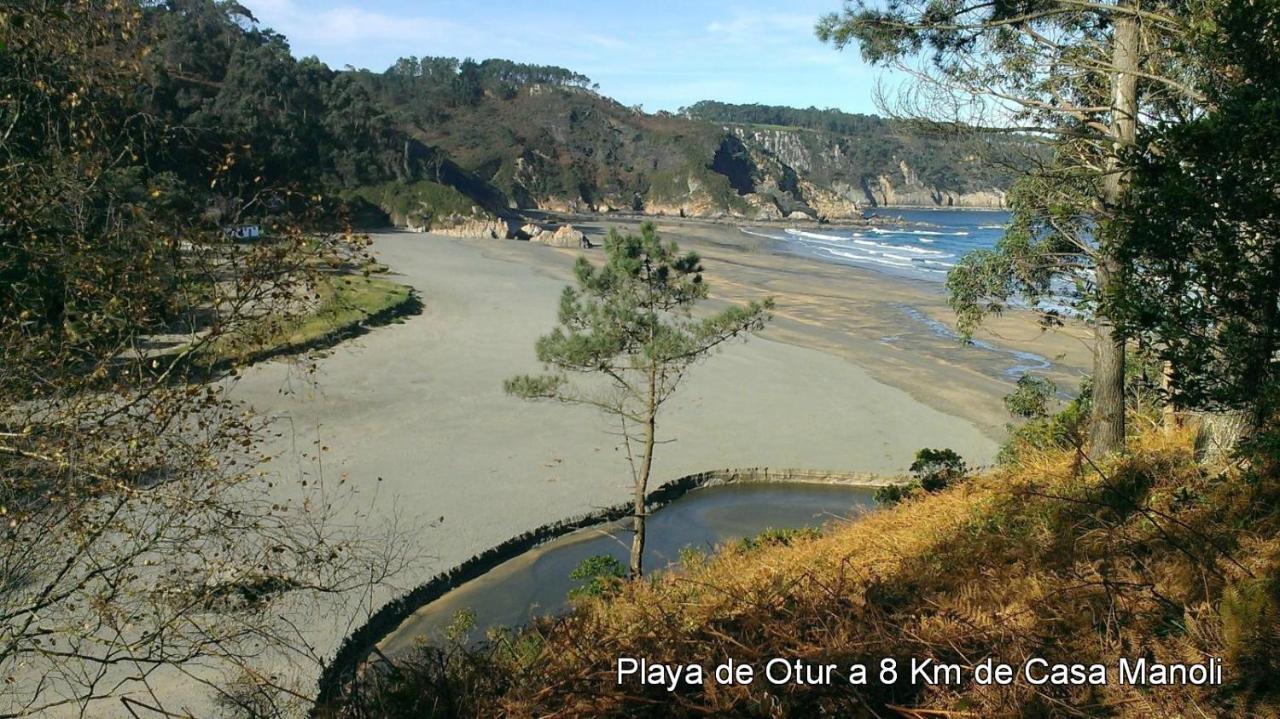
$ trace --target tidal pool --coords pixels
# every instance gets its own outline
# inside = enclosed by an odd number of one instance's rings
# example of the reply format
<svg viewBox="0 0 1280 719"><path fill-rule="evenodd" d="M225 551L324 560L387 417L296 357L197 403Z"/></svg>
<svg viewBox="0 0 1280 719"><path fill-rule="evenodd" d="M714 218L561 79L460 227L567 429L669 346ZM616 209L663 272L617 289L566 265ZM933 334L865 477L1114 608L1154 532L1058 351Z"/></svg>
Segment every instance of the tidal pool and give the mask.
<svg viewBox="0 0 1280 719"><path fill-rule="evenodd" d="M379 647L385 655L401 654L421 639L439 644L458 611L474 611L476 622L468 638L480 640L490 626L521 626L535 616L558 612L567 606L567 594L577 583L568 576L583 559L608 553L626 565L631 537L630 519L577 531L543 544L498 566L421 607L380 643ZM671 566L685 546L706 551L724 543L757 535L768 528L789 529L820 526L834 520L854 518L874 507L873 487L792 482L740 482L695 489L653 513L648 520L644 561L647 573Z"/></svg>

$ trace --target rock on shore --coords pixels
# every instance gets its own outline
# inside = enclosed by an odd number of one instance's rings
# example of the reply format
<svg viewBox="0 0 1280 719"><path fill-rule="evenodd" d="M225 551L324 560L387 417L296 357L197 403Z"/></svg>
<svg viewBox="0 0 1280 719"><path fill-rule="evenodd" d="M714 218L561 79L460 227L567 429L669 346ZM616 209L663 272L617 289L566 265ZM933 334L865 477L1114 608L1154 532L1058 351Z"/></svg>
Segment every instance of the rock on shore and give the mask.
<svg viewBox="0 0 1280 719"><path fill-rule="evenodd" d="M511 239L514 235L511 223L502 218L479 215L467 216L452 215L436 219L427 224L418 225L410 224L406 228L415 232L429 232L463 238L499 239Z"/></svg>
<svg viewBox="0 0 1280 719"><path fill-rule="evenodd" d="M529 232L527 224L525 233L530 235L530 241L552 247L584 247L585 234L569 225L563 225L553 232L534 227L537 232Z"/></svg>

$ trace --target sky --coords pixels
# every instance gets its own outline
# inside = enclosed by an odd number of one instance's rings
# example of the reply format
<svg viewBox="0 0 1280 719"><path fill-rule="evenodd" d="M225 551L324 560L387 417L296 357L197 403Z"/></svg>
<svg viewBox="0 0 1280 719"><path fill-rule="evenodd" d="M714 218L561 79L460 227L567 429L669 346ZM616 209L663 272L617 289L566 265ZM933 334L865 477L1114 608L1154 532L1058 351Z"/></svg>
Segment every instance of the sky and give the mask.
<svg viewBox="0 0 1280 719"><path fill-rule="evenodd" d="M286 35L297 58L314 55L335 69L350 66L383 71L399 57L437 55L481 59L492 57L565 67L586 75L600 85L600 92L628 105L641 105L646 111L675 110L700 100L839 108L851 112L875 112L874 89L878 78L889 78L882 70L864 65L855 47L840 52L816 39L813 28L820 15L840 9L841 0L686 0L594 1L575 0L240 0L262 24Z"/></svg>

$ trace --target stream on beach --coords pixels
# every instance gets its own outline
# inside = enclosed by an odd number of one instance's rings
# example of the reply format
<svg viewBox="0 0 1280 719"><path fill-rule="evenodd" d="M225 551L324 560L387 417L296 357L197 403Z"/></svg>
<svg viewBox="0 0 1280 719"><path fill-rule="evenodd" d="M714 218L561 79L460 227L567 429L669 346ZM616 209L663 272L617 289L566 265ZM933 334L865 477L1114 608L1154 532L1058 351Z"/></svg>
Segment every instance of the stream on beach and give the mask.
<svg viewBox="0 0 1280 719"><path fill-rule="evenodd" d="M537 615L559 612L567 606L567 594L577 583L569 575L586 557L608 554L626 565L630 543L629 521L582 529L551 541L506 562L420 608L381 644L385 655L401 653L421 640L439 644L459 611L473 611L476 622L467 639L481 640L490 626L521 626ZM647 573L664 569L678 561L681 550L690 547L707 552L719 545L757 535L767 529L794 529L821 526L831 521L854 518L875 507L873 487L792 482L742 482L696 489L654 512L648 520L644 561Z"/></svg>

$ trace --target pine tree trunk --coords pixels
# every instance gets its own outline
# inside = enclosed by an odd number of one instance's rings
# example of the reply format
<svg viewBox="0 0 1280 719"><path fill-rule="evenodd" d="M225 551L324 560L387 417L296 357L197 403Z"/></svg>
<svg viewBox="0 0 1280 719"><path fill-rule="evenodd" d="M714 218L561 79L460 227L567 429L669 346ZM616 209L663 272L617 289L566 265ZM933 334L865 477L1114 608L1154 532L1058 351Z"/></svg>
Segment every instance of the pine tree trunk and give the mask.
<svg viewBox="0 0 1280 719"><path fill-rule="evenodd" d="M1161 381L1161 386L1164 397L1164 404L1162 412L1163 429L1167 433L1173 433L1180 425L1180 420L1174 398L1174 393L1176 386L1175 368L1171 362L1163 362Z"/></svg>
<svg viewBox="0 0 1280 719"><path fill-rule="evenodd" d="M1103 222L1115 222L1114 213L1124 201L1129 178L1121 163L1120 153L1135 143L1138 113L1137 76L1139 69L1139 26L1137 16L1123 12L1115 13L1112 59L1112 102L1110 130L1113 144L1103 188ZM1099 456L1123 450L1125 443L1125 395L1124 390L1125 342L1116 334L1114 324L1104 308L1100 309L1095 319L1094 388L1090 446L1092 454ZM1113 293L1120 278L1115 245L1122 237L1103 236L1096 268L1098 288L1104 299ZM1137 9L1139 0L1128 0L1121 5L1121 9Z"/></svg>
<svg viewBox="0 0 1280 719"><path fill-rule="evenodd" d="M1095 334L1093 402L1093 409L1090 442L1090 452L1094 457L1124 450L1125 442L1125 413L1124 372L1126 348L1122 338L1117 337L1114 326L1109 318L1099 316L1095 320Z"/></svg>
<svg viewBox="0 0 1280 719"><path fill-rule="evenodd" d="M656 369L650 372L649 387L649 403L647 409L647 421L645 429L645 445L640 470L634 486L633 507L633 539L631 548L629 574L632 579L642 576L643 553L645 544L645 497L647 493L647 486L651 471L653 453L655 444L657 403Z"/></svg>

